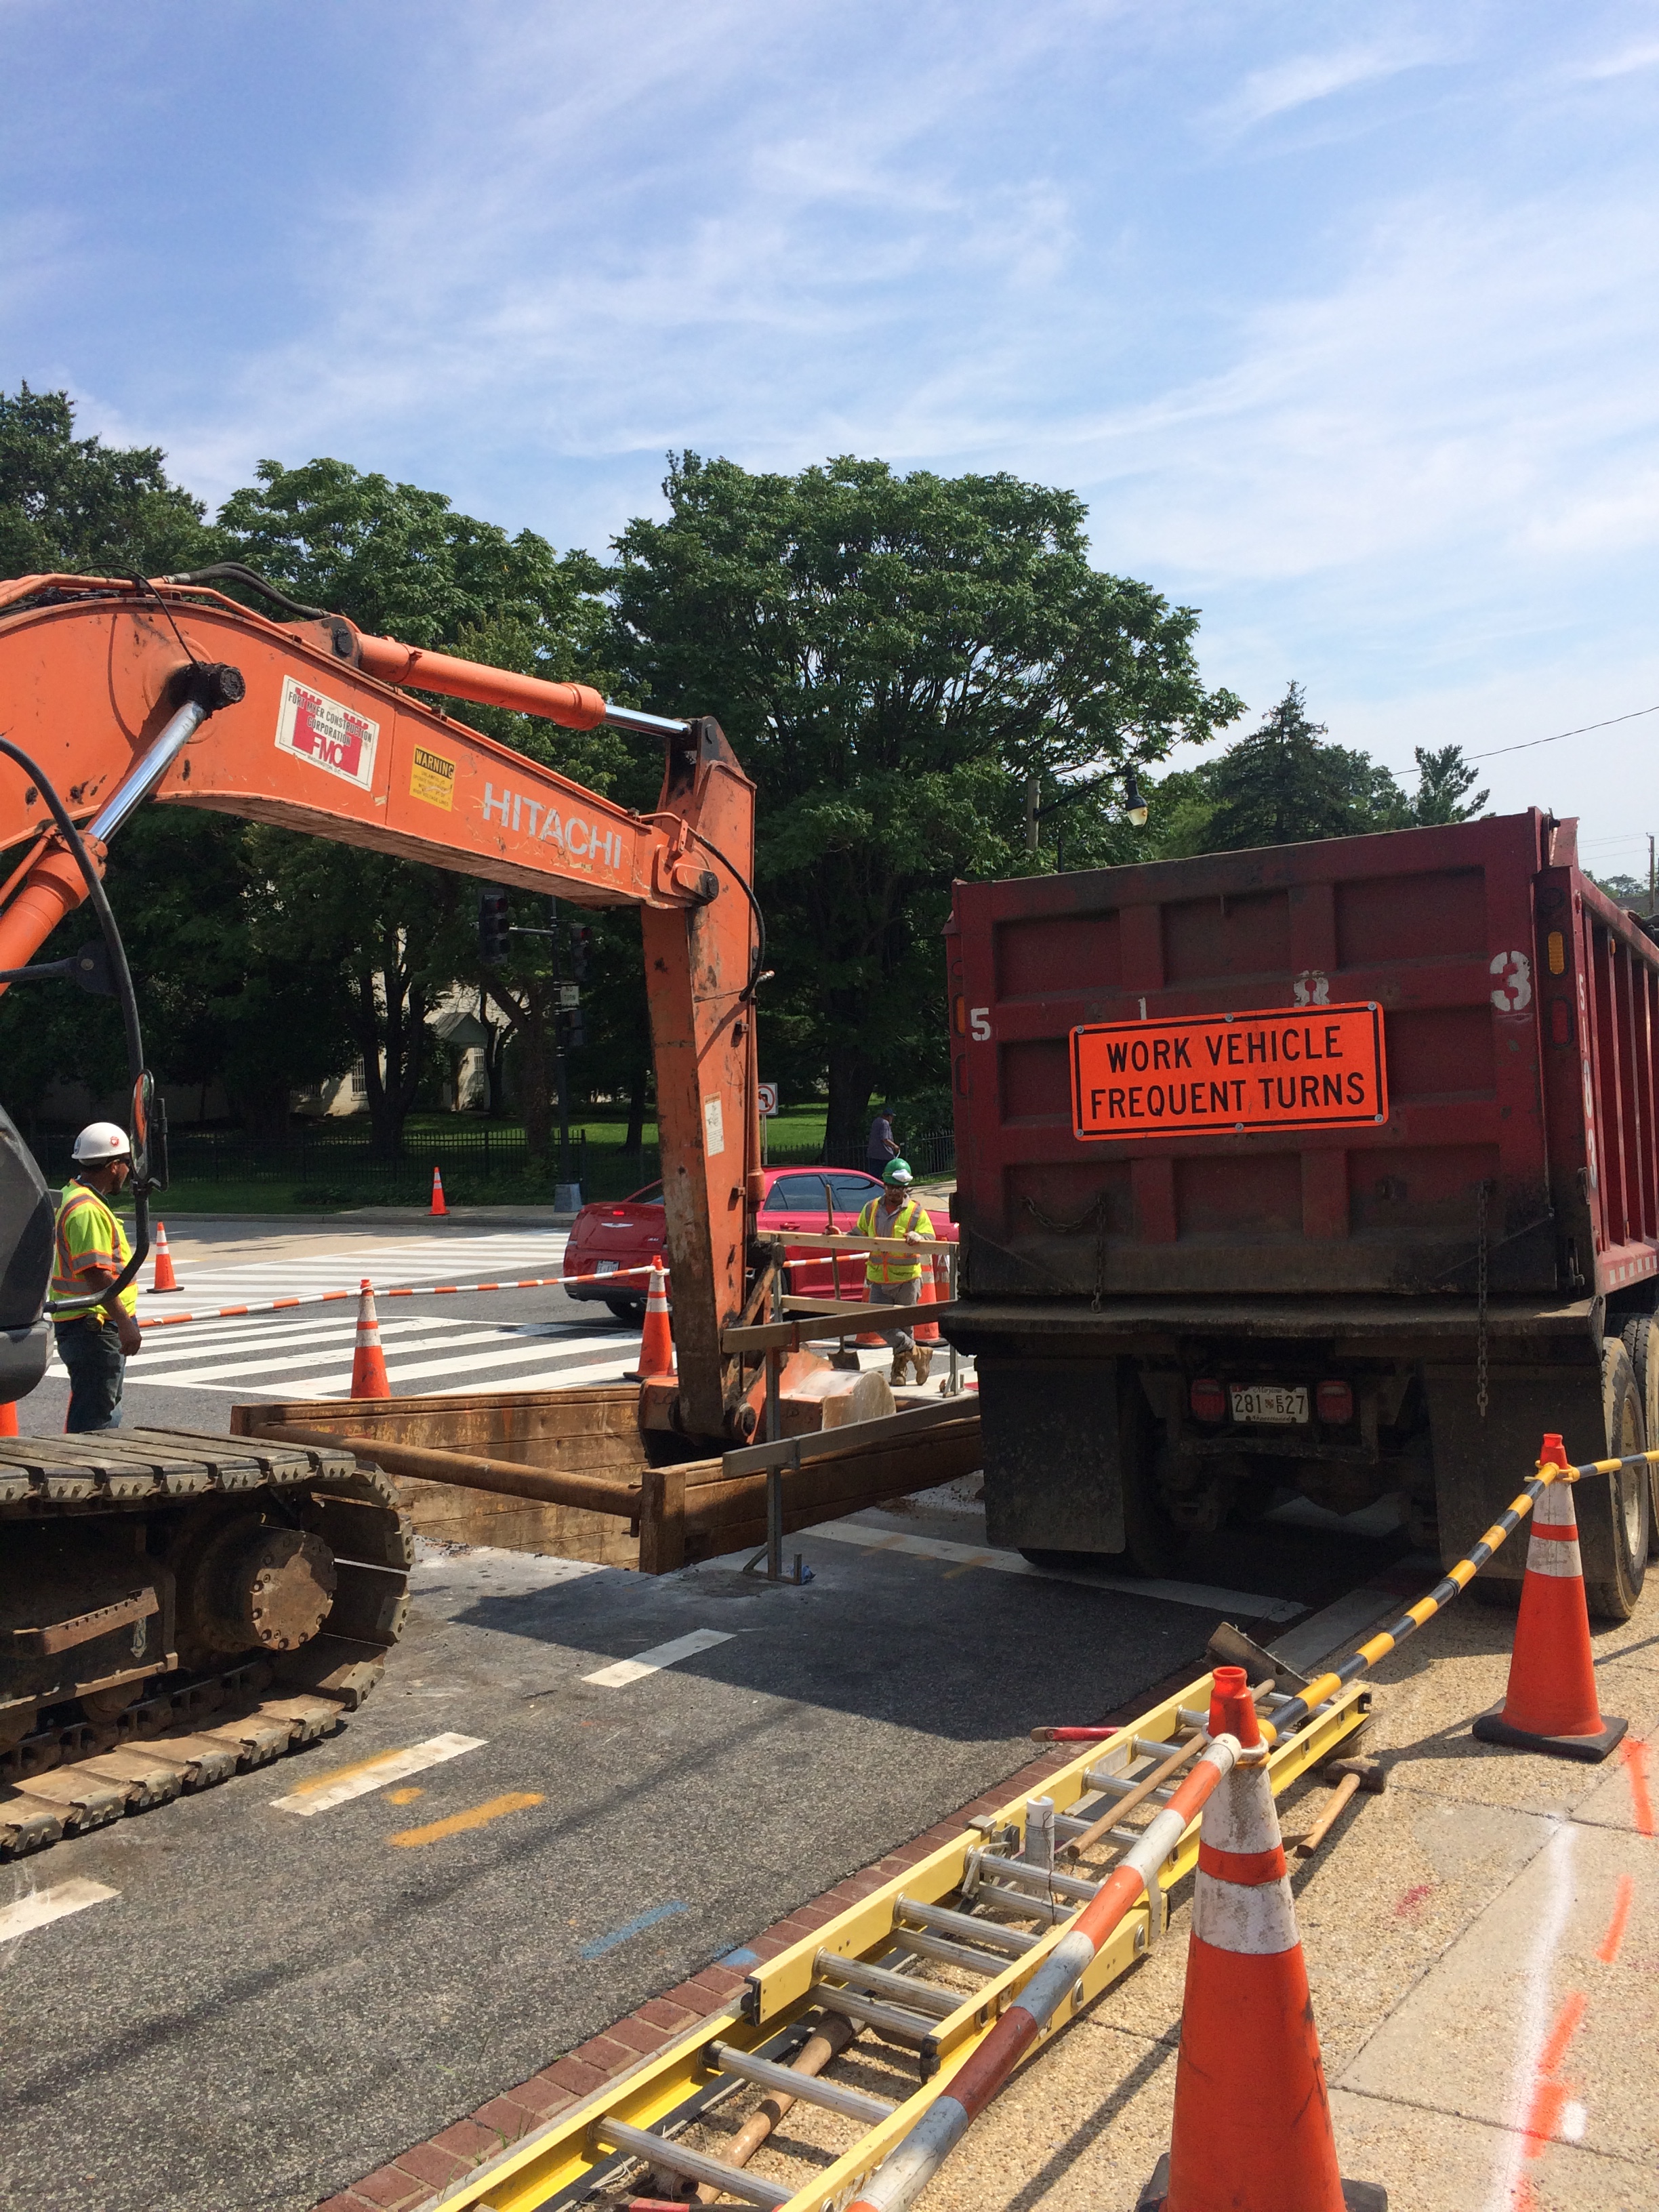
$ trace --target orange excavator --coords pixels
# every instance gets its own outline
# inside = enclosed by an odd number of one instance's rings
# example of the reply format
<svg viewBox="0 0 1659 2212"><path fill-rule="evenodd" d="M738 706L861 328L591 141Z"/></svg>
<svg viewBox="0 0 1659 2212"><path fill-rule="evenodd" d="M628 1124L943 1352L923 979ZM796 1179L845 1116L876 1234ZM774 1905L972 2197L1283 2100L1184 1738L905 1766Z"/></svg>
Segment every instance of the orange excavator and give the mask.
<svg viewBox="0 0 1659 2212"><path fill-rule="evenodd" d="M755 1382L720 1351L721 1330L741 1319L750 1291L749 1244L761 1183L754 1001L764 939L752 889L755 792L713 719L666 720L610 703L589 686L530 678L366 634L344 617L298 606L247 571L229 565L149 583L43 575L0 584L0 853L21 848L0 889L0 984L29 963L58 923L90 895L83 859L100 875L110 842L143 801L222 811L594 907L633 904L641 910L654 1056L678 1370L677 1389L648 1395L641 1415L647 1425L719 1443L744 1441L756 1429ZM665 773L657 810L638 816L410 697L407 688L517 711L573 729L612 726L664 744ZM266 619L214 587L228 580L260 591L290 620ZM79 828L79 854L46 804L53 791Z"/></svg>
<svg viewBox="0 0 1659 2212"><path fill-rule="evenodd" d="M149 1098L135 998L101 877L110 844L143 802L222 811L590 906L635 905L641 913L654 1054L678 1373L643 1385L639 1415L653 1456L668 1460L747 1443L757 1428L765 1370L723 1350L724 1332L757 1317L771 1288L769 1261L753 1237L762 1197L755 996L763 972L764 933L753 887L755 793L714 719L666 720L611 703L585 684L543 681L368 635L343 617L297 604L246 569L226 566L152 580L40 574L0 584L0 989L45 975L103 976L123 1002L134 1082L135 1273L148 1244ZM90 1437L0 1444L0 1757L38 1741L44 1717L67 1711L107 1727L158 1668L218 1668L314 1643L314 1685L338 1687L351 1669L321 1647L396 1639L407 1546L382 1477L313 1468L303 1494L224 1473L224 1439L114 1432L96 1468L70 1462ZM46 1365L53 1205L30 1153L0 1110L0 1405L27 1395ZM665 766L658 807L637 815L422 703L411 690L508 708L577 730L605 725L662 744ZM60 921L89 898L104 936L63 962L34 958ZM266 616L217 588L228 582L263 598Z"/></svg>

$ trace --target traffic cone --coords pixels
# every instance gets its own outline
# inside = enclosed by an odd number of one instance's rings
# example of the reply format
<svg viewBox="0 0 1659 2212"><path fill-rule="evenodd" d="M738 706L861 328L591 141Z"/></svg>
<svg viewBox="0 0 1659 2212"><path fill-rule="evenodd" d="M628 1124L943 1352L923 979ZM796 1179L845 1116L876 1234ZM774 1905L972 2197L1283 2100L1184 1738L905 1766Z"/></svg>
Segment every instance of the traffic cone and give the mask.
<svg viewBox="0 0 1659 2212"><path fill-rule="evenodd" d="M377 1311L371 1280L362 1279L350 1390L351 1399L384 1399L392 1396L380 1335Z"/></svg>
<svg viewBox="0 0 1659 2212"><path fill-rule="evenodd" d="M446 1202L440 1167L434 1162L429 1213L432 1217L447 1217L448 1211Z"/></svg>
<svg viewBox="0 0 1659 2212"><path fill-rule="evenodd" d="M1595 1762L1605 1759L1626 1733L1626 1719L1604 1720L1599 1711L1575 1511L1570 1484L1557 1481L1543 1490L1534 1506L1527 1563L1504 1705L1475 1718L1472 1731L1481 1741ZM1570 1465L1561 1436L1545 1434L1539 1467Z"/></svg>
<svg viewBox="0 0 1659 2212"><path fill-rule="evenodd" d="M180 1286L177 1281L170 1255L164 1224L157 1220L153 1279L150 1288L151 1295L177 1291Z"/></svg>
<svg viewBox="0 0 1659 2212"><path fill-rule="evenodd" d="M638 1370L629 1371L625 1379L641 1381L677 1373L665 1275L659 1261L653 1261Z"/></svg>
<svg viewBox="0 0 1659 2212"><path fill-rule="evenodd" d="M937 1270L939 1264L937 1259L923 1259L919 1287L919 1304L926 1305L939 1302ZM917 1322L912 1332L914 1342L937 1345L940 1340L940 1334L936 1322Z"/></svg>
<svg viewBox="0 0 1659 2212"><path fill-rule="evenodd" d="M0 1405L0 1437L16 1437L19 1433L15 1401L8 1401Z"/></svg>
<svg viewBox="0 0 1659 2212"><path fill-rule="evenodd" d="M1171 2145L1138 2202L1137 2212L1386 2212L1386 2193L1373 2185L1343 2181L1339 2172L1328 2095L1271 1784L1263 1759L1246 1757L1219 1784L1203 1810L1183 2002ZM1210 1735L1232 1734L1248 1754L1261 1743L1256 1713L1243 1668L1216 1667L1208 1723Z"/></svg>

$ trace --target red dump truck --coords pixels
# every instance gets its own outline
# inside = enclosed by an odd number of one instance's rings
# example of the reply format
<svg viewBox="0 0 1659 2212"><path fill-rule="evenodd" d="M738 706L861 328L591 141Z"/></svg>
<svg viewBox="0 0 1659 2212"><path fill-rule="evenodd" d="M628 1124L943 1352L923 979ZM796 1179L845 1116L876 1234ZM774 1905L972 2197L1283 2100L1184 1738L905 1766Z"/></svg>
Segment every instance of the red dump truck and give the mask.
<svg viewBox="0 0 1659 2212"><path fill-rule="evenodd" d="M1534 811L1462 824L956 888L947 936L963 1290L949 1334L979 1361L989 1540L1033 1554L1120 1554L1145 1573L1169 1572L1188 1534L1261 1514L1288 1490L1343 1513L1397 1492L1412 1535L1449 1564L1476 1540L1533 1468L1541 1432L1559 1430L1577 1460L1659 1443L1659 946L1578 870L1575 825ZM1654 1521L1652 1479L1642 1468L1578 1485L1576 1498L1591 1609L1625 1619L1641 1589ZM1479 1583L1512 1597L1526 1547L1502 1550Z"/></svg>

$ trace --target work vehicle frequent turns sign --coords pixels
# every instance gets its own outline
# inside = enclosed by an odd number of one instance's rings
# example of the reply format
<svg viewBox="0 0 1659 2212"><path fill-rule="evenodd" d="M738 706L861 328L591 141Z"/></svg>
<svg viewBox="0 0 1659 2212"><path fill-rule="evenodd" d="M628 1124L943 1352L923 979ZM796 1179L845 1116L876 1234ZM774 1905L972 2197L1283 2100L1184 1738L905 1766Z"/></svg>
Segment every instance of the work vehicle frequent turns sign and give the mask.
<svg viewBox="0 0 1659 2212"><path fill-rule="evenodd" d="M1083 1025L1071 1031L1073 1133L1081 1139L1126 1139L1380 1124L1388 1115L1382 1009L1374 1002Z"/></svg>

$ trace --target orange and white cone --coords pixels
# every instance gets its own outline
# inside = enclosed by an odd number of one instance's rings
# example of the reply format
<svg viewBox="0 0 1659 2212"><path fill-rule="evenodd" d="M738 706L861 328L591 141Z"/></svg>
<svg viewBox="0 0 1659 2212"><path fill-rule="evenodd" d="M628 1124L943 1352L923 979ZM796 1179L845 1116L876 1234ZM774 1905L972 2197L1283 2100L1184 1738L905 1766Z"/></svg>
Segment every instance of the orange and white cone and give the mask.
<svg viewBox="0 0 1659 2212"><path fill-rule="evenodd" d="M924 1257L921 1263L918 1303L924 1305L939 1302L938 1279L939 1260ZM936 1322L917 1322L912 1332L914 1342L933 1345L940 1342L940 1334Z"/></svg>
<svg viewBox="0 0 1659 2212"><path fill-rule="evenodd" d="M677 1373L665 1274L659 1261L653 1261L638 1370L631 1371L626 1379L641 1381Z"/></svg>
<svg viewBox="0 0 1659 2212"><path fill-rule="evenodd" d="M19 1433L15 1404L10 1401L0 1405L0 1437L16 1437Z"/></svg>
<svg viewBox="0 0 1659 2212"><path fill-rule="evenodd" d="M1236 1735L1245 1753L1203 1809L1181 2029L1171 2146L1139 2201L1138 2212L1386 2212L1386 2193L1373 2185L1343 2181L1339 2172L1328 2100L1280 1832L1254 1704L1243 1668L1216 1668L1208 1731Z"/></svg>
<svg viewBox="0 0 1659 2212"><path fill-rule="evenodd" d="M429 1214L434 1217L447 1217L448 1212L439 1166L434 1163L433 1176Z"/></svg>
<svg viewBox="0 0 1659 2212"><path fill-rule="evenodd" d="M389 1399L391 1392L380 1334L376 1306L371 1280L362 1278L349 1395L354 1399Z"/></svg>
<svg viewBox="0 0 1659 2212"><path fill-rule="evenodd" d="M1534 1505L1526 1569L1504 1705L1475 1718L1472 1731L1479 1740L1509 1747L1548 1753L1595 1763L1605 1758L1626 1735L1626 1720L1605 1720L1599 1710L1576 1516L1570 1484L1556 1481L1543 1491ZM1560 1436L1545 1435L1539 1466L1570 1466Z"/></svg>
<svg viewBox="0 0 1659 2212"><path fill-rule="evenodd" d="M176 1291L180 1288L176 1278L170 1255L164 1224L157 1220L153 1279L150 1287L151 1295Z"/></svg>

